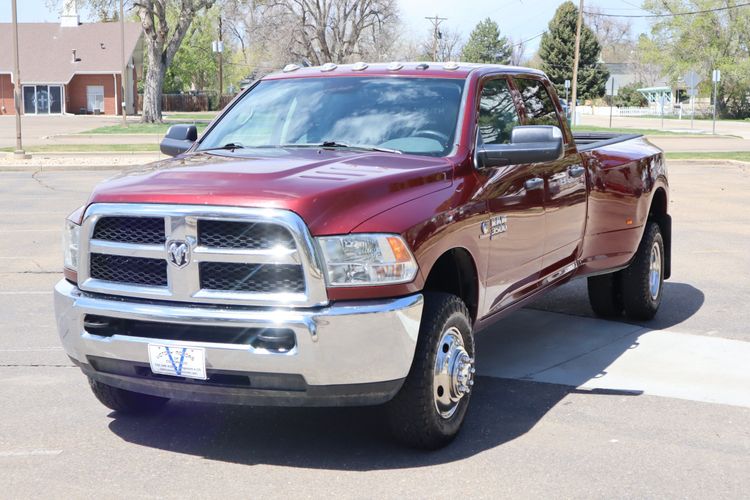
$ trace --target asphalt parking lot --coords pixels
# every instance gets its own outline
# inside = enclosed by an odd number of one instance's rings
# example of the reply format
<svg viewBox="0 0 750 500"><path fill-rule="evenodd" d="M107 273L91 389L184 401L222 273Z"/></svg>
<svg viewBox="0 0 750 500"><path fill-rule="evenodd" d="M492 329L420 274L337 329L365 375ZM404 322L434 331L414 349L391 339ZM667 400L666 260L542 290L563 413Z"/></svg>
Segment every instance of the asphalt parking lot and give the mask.
<svg viewBox="0 0 750 500"><path fill-rule="evenodd" d="M99 404L59 346L52 308L52 286L61 277L60 230L63 217L82 203L93 185L113 172L0 172L0 280L0 497L214 497L455 497L641 497L744 498L750 486L750 275L750 167L723 163L670 163L672 194L670 209L674 219L673 276L666 286L663 305L655 320L641 325L593 319L582 281L572 282L478 335L478 381L470 414L457 441L443 451L424 453L401 448L386 436L377 409L269 409L171 402L161 414L146 418L121 417Z"/></svg>

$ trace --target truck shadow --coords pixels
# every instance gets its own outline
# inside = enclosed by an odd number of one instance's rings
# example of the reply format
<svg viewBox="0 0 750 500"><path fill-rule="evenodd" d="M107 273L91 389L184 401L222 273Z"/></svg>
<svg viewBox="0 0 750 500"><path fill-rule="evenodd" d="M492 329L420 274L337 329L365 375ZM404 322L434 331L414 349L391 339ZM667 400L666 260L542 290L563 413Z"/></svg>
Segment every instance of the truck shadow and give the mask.
<svg viewBox="0 0 750 500"><path fill-rule="evenodd" d="M607 367L626 351L636 348L638 335L646 331L628 324L592 320L526 309L510 315L476 337L481 352L478 361L479 377L464 428L454 443L444 449L429 453L403 448L387 433L381 408L267 408L213 405L173 401L158 415L137 418L112 413L109 429L123 440L139 445L216 460L248 465L260 464L353 471L408 468L447 463L469 457L513 440L527 433L570 393L582 393L595 397L640 395L638 390L580 390L576 387L604 373ZM664 302L652 328L661 328L658 324L682 321L697 311L703 302L703 293L689 285L670 282L667 296L680 293L682 300ZM588 360L574 366L575 377L567 381L570 385L536 382L526 376L561 359L575 362L577 356ZM568 287L567 300L577 303L576 290ZM592 358L583 354L598 348L599 354Z"/></svg>

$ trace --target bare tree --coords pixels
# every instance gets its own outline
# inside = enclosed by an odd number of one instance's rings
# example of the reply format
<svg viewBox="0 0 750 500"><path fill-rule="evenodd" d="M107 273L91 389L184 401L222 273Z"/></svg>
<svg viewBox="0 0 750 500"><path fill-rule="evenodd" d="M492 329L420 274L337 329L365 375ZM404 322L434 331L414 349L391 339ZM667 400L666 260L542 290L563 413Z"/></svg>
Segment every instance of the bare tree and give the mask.
<svg viewBox="0 0 750 500"><path fill-rule="evenodd" d="M437 50L437 61L452 61L460 59L461 51L463 47L463 38L460 31L449 28L444 28L439 31ZM433 41L434 33L431 28L428 35L423 41L421 47L422 59L429 60L433 59Z"/></svg>
<svg viewBox="0 0 750 500"><path fill-rule="evenodd" d="M620 19L609 16L605 16L600 8L595 6L589 6L584 14L587 26L594 32L602 48L602 58L608 62L628 62L635 45L632 35L632 21Z"/></svg>
<svg viewBox="0 0 750 500"><path fill-rule="evenodd" d="M254 12L260 15L256 18L279 29L283 36L289 35L286 49L291 55L300 59L304 58L317 65L329 62L344 63L373 54L377 56L378 51L382 49L382 38L389 36L389 28L396 24L398 18L395 0L271 0L264 5L255 2Z"/></svg>

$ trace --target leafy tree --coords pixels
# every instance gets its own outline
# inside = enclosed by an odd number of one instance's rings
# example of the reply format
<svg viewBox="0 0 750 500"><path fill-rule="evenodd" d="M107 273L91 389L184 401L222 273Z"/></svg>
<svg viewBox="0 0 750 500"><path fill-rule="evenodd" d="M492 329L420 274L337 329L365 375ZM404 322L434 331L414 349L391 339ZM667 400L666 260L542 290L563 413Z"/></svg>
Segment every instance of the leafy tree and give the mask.
<svg viewBox="0 0 750 500"><path fill-rule="evenodd" d="M566 1L557 10L541 40L539 51L541 62L541 69L545 71L555 86L559 94L564 94L564 82L567 78L572 81L575 44L575 39L578 10L571 1ZM591 99L600 97L605 94L605 88L610 72L599 62L601 47L594 32L584 23L581 30L579 70L577 83L579 97Z"/></svg>
<svg viewBox="0 0 750 500"><path fill-rule="evenodd" d="M507 37L501 36L499 27L497 23L489 18L487 18L482 21L480 21L471 33L468 41L464 47L462 53L462 60L467 62L501 64L507 64L510 62L513 50Z"/></svg>
<svg viewBox="0 0 750 500"><path fill-rule="evenodd" d="M171 93L192 90L214 90L216 86L218 67L216 56L212 51L212 42L217 39L218 29L217 17L212 11L206 15L198 17L187 32L180 48L175 55L172 65L168 67L165 77L164 89L165 93ZM179 12L171 12L170 17L177 16Z"/></svg>
<svg viewBox="0 0 750 500"><path fill-rule="evenodd" d="M622 107L643 107L648 106L648 101L643 94L642 94L636 90L645 86L641 82L636 82L620 87L618 90L618 95L614 97L614 105Z"/></svg>
<svg viewBox="0 0 750 500"><path fill-rule="evenodd" d="M652 27L652 37L639 40L639 48L647 61L660 66L662 71L675 84L689 69L697 72L704 78L698 90L702 96L710 96L712 91L711 74L713 69L721 69L721 81L719 87L718 111L723 117L737 118L750 117L750 39L747 34L750 23L750 8L737 6L745 2L734 0L645 0L643 8L655 14L669 14L700 11L720 8L724 10L681 16L671 16L660 18Z"/></svg>

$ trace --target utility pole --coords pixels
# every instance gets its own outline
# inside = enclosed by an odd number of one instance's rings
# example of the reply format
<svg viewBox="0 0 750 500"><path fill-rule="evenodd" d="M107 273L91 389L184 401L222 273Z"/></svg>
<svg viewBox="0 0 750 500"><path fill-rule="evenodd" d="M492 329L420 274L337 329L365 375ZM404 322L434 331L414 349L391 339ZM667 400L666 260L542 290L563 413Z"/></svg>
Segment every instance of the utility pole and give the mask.
<svg viewBox="0 0 750 500"><path fill-rule="evenodd" d="M448 18L438 17L438 14L433 17L425 17L425 19L429 20L433 26L433 40L432 53L433 61L437 63L437 55L439 43L438 42L442 36L439 29L440 24Z"/></svg>
<svg viewBox="0 0 750 500"><path fill-rule="evenodd" d="M126 78L128 67L125 61L125 39L124 16L124 0L120 0L119 5L119 12L121 47L121 66L122 70L120 83L122 100L121 101L122 125L127 128L126 105Z"/></svg>
<svg viewBox="0 0 750 500"><path fill-rule="evenodd" d="M580 39L581 37L582 21L584 5L584 0L580 0L576 28L574 59L572 87L572 102L571 104L572 120L573 125L576 125L577 86L578 71L579 65Z"/></svg>
<svg viewBox="0 0 750 500"><path fill-rule="evenodd" d="M31 155L27 155L23 149L22 144L21 115L21 81L19 59L18 26L17 23L17 9L16 0L12 0L12 14L13 36L14 72L14 101L15 115L16 137L16 148L14 152L14 158L19 159L28 159Z"/></svg>
<svg viewBox="0 0 750 500"><path fill-rule="evenodd" d="M713 135L716 135L716 122L718 99L718 89L717 87L721 77L721 73L719 69L714 69L712 73L713 89L713 120L712 131Z"/></svg>
<svg viewBox="0 0 750 500"><path fill-rule="evenodd" d="M218 22L218 28L219 52L218 56L219 62L219 102L218 106L221 107L221 97L223 93L223 38L222 19L219 15Z"/></svg>

